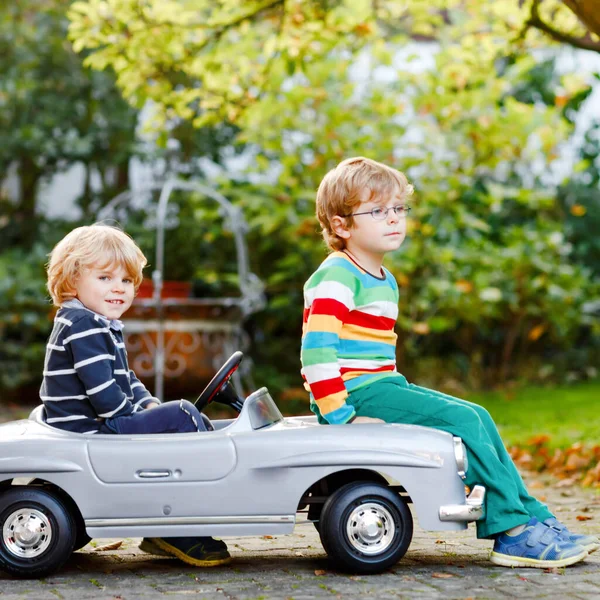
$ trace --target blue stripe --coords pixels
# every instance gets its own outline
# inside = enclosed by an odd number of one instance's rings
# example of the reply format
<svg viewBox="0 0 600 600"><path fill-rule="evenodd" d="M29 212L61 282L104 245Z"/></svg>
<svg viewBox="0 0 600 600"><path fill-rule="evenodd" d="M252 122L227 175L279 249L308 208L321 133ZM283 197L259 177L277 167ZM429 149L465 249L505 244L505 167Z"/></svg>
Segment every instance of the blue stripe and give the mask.
<svg viewBox="0 0 600 600"><path fill-rule="evenodd" d="M337 346L340 340L337 334L325 332L320 332L310 332L305 335L302 341L302 346L304 350L321 348L327 346Z"/></svg>
<svg viewBox="0 0 600 600"><path fill-rule="evenodd" d="M340 358L359 359L364 355L375 355L383 358L390 359L395 358L395 344L388 344L382 343L340 339L338 357Z"/></svg>
<svg viewBox="0 0 600 600"><path fill-rule="evenodd" d="M334 425L347 423L355 414L354 408L351 405L345 404L343 406L337 409L326 414L321 414L328 422L330 424Z"/></svg>

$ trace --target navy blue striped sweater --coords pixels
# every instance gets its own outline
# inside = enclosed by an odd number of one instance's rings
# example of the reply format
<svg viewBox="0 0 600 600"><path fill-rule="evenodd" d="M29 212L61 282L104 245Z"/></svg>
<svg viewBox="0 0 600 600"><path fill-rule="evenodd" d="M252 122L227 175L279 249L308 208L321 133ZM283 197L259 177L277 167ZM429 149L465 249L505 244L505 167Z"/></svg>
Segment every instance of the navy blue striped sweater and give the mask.
<svg viewBox="0 0 600 600"><path fill-rule="evenodd" d="M63 429L80 433L97 433L103 421L130 415L145 407L150 402L158 402L138 379L133 371L129 369L122 331L122 324L118 321L112 321L88 309L79 300L71 300L61 307L55 316L53 329L46 350L43 380L39 394L45 406L48 424Z"/></svg>

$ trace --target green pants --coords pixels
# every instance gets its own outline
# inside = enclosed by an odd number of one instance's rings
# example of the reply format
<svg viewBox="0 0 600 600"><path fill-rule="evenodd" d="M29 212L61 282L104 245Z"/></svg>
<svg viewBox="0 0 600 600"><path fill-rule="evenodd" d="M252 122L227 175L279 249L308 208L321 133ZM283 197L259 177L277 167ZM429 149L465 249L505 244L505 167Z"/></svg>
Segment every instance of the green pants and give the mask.
<svg viewBox="0 0 600 600"><path fill-rule="evenodd" d="M408 383L404 377L400 376L376 382L351 392L347 401L354 406L358 416L378 417L387 422L420 425L442 430L461 437L467 449L469 463L465 482L470 488L479 483L486 488L484 518L476 522L478 538L492 538L499 533L525 523L533 516L542 521L552 516L547 507L529 494L517 469L506 450L492 417L483 407L439 392ZM319 414L319 422L324 422Z"/></svg>

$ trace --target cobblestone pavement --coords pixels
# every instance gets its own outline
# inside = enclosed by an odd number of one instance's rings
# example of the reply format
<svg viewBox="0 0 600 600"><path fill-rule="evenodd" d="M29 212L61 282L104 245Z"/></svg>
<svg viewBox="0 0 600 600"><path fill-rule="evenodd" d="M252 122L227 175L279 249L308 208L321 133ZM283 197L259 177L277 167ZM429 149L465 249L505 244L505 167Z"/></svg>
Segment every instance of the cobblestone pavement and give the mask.
<svg viewBox="0 0 600 600"><path fill-rule="evenodd" d="M494 566L487 560L492 542L476 540L473 525L465 532L438 533L424 532L416 525L413 541L405 557L391 571L375 576L352 576L336 572L328 562L316 532L310 522L297 525L294 535L267 537L226 539L233 557L231 565L209 569L199 569L187 566L177 560L148 556L137 549L138 539L96 540L74 555L58 574L42 580L17 580L0 571L0 600L32 599L113 600L192 598L240 600L259 599L366 598L481 599L512 598L559 598L600 599L600 551L575 566L550 572L534 569L510 569ZM548 503L552 510L575 531L600 534L600 493L574 487L565 487L555 480L527 475L531 491ZM121 541L119 548L104 549Z"/></svg>

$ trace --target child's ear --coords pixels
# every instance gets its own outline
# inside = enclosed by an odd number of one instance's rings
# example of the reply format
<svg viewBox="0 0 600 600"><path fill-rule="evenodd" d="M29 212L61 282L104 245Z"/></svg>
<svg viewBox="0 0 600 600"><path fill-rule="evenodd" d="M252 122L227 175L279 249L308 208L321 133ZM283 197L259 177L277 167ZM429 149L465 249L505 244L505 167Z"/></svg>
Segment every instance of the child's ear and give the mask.
<svg viewBox="0 0 600 600"><path fill-rule="evenodd" d="M344 218L339 216L334 216L331 221L331 225L332 229L336 234L339 237L343 239L349 239L351 235L349 230L346 225L346 222Z"/></svg>

